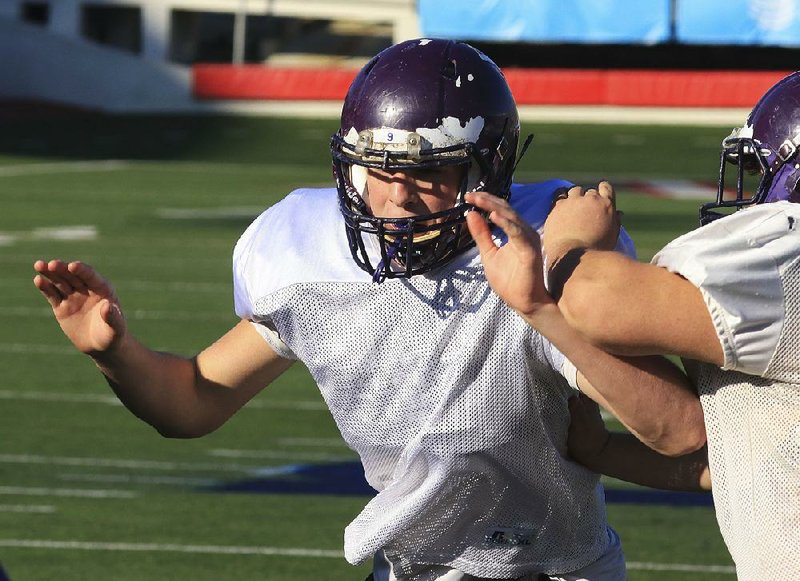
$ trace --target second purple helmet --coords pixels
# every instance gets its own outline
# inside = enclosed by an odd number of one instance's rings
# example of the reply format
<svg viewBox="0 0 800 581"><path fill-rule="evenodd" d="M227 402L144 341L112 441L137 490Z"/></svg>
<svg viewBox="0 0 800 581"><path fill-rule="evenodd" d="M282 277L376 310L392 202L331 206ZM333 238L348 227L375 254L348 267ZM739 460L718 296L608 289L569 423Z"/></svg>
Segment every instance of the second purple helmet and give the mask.
<svg viewBox="0 0 800 581"><path fill-rule="evenodd" d="M771 87L760 99L750 113L744 126L735 129L722 143L717 201L701 206L701 223L707 223L724 215L716 210L720 208L742 208L750 205L785 200L800 203L800 166L798 156L800 144L800 71L789 75ZM735 198L727 194L725 184L725 168L732 163L737 169ZM745 191L746 174L761 175L758 183L752 192Z"/></svg>

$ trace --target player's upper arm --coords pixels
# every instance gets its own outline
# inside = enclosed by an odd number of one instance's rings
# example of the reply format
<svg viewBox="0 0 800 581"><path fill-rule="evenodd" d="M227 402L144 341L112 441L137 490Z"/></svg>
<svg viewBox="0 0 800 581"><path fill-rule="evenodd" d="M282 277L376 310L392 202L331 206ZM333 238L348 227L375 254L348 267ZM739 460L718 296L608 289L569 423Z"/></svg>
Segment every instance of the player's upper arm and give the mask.
<svg viewBox="0 0 800 581"><path fill-rule="evenodd" d="M663 268L630 259L615 252L585 251L564 284L558 304L570 324L595 344L609 351L625 355L674 354L722 366L724 360L723 350L701 292L686 279Z"/></svg>
<svg viewBox="0 0 800 581"><path fill-rule="evenodd" d="M251 322L242 320L218 340L199 354L196 359L197 373L197 383L202 397L210 398L210 403L219 411L217 418L223 421L289 368L294 361L280 356L275 351L256 330Z"/></svg>

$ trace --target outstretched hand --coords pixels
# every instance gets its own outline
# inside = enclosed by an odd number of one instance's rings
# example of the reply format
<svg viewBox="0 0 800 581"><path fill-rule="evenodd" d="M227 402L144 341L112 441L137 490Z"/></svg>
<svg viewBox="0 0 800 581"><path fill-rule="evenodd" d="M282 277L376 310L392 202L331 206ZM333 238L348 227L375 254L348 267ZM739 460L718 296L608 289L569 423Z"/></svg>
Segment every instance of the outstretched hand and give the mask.
<svg viewBox="0 0 800 581"><path fill-rule="evenodd" d="M52 308L56 319L65 334L80 352L95 356L107 351L116 345L126 333L127 327L119 303L112 286L91 267L81 262L72 262L66 263L60 260L37 261L33 265L37 274L32 281L46 299Z"/></svg>
<svg viewBox="0 0 800 581"><path fill-rule="evenodd" d="M545 222L543 233L544 252L550 263L554 263L567 252L576 248L583 248L601 250L614 250L619 235L621 224L621 213L616 210L616 196L612 185L606 181L601 181L596 188L585 189L580 186L575 186L556 198L555 203Z"/></svg>
<svg viewBox="0 0 800 581"><path fill-rule="evenodd" d="M486 278L495 293L512 308L526 318L533 317L543 306L554 304L544 285L544 275L539 237L536 231L504 200L496 196L483 192L473 192L466 195L466 201L478 208L487 212L491 221L506 233L508 241L499 248L492 239L490 228L485 218L478 212L469 212L466 217L467 225L480 253Z"/></svg>

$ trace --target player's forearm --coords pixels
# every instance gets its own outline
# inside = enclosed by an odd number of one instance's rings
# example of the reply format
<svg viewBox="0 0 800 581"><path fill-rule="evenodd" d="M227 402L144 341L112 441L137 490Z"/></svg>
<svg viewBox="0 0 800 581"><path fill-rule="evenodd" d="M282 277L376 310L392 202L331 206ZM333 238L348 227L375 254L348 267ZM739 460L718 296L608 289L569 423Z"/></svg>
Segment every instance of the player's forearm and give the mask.
<svg viewBox="0 0 800 581"><path fill-rule="evenodd" d="M624 358L612 355L588 343L568 325L557 307L551 305L528 318L528 322L541 333L575 365L582 377L581 387L587 395L611 412L631 431L647 445L664 454L679 455L696 450L705 443L705 432L700 402L686 376L676 367L663 358Z"/></svg>
<svg viewBox="0 0 800 581"><path fill-rule="evenodd" d="M608 371L597 370L589 361L583 366L592 374L591 378L584 373L589 385L583 387L585 391L592 390L598 393L601 404L614 414L649 447L665 455L676 456L692 452L704 446L706 442L705 424L701 403L693 385L683 371L664 357L658 356L629 357L609 355L601 351L596 360L596 365L608 365Z"/></svg>
<svg viewBox="0 0 800 581"><path fill-rule="evenodd" d="M150 350L130 335L126 335L119 343L107 352L92 355L95 363L104 375L120 401L135 415L152 426L165 437L194 437L202 435L213 429L208 417L208 412L202 404L201 392L198 388L198 376L194 360L167 353Z"/></svg>
<svg viewBox="0 0 800 581"><path fill-rule="evenodd" d="M668 457L658 453L644 445L631 434L612 432L605 447L598 455L590 458L576 458L577 461L596 472L622 480L654 488L685 491L710 491L711 484L708 472L707 457L707 449L704 447L694 452L678 457Z"/></svg>
<svg viewBox="0 0 800 581"><path fill-rule="evenodd" d="M608 251L594 251L575 247L567 252L562 252L549 272L549 288L569 324L593 344L613 353L632 355L647 355L662 352L653 345L645 344L641 329L645 313L639 311L637 271L638 263L616 252Z"/></svg>

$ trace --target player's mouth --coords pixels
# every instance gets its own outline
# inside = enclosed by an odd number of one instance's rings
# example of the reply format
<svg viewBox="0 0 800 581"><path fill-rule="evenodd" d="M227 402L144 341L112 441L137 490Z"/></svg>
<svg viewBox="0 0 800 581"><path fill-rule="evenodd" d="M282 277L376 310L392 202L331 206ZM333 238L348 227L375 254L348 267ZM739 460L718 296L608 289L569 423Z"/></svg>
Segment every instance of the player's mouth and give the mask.
<svg viewBox="0 0 800 581"><path fill-rule="evenodd" d="M435 229L427 231L417 232L413 234L413 243L418 243L427 242L441 236L441 229ZM406 237L406 231L402 230L394 225L386 225L386 230L394 230L398 231L397 234L386 232L384 234L384 239L388 242L393 242L400 238Z"/></svg>

